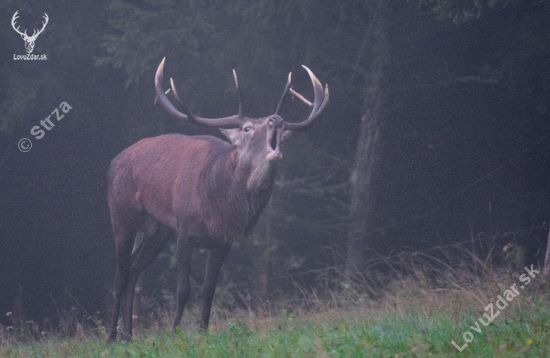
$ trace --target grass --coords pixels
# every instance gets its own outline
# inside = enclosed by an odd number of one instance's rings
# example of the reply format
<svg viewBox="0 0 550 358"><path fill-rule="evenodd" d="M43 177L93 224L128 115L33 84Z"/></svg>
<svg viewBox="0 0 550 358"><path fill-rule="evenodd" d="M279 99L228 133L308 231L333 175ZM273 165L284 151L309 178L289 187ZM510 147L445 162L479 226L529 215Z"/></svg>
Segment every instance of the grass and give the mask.
<svg viewBox="0 0 550 358"><path fill-rule="evenodd" d="M308 308L280 309L275 314L274 309L258 311L214 312L212 323L208 333L200 332L190 326L173 334L166 327L137 331L134 342L110 344L105 343L105 329L89 331L70 337L53 334L46 338L19 343L5 336L0 347L0 357L462 357L550 357L550 296L546 278L537 275L517 296L512 298L488 326L478 323L479 329L473 324L485 313L491 314L484 309L490 303L496 304L497 298L515 283L519 285L519 276L526 272L516 269L498 273L486 269L480 272L453 270L439 272L437 279L427 279L430 270L424 269L398 277L384 286L383 293L375 297L347 287L322 299L311 293L305 293ZM461 353L452 345L451 340L461 346L466 343L464 339L473 338Z"/></svg>
<svg viewBox="0 0 550 358"><path fill-rule="evenodd" d="M54 338L41 342L2 346L0 352L1 357L240 357L447 357L451 356L502 357L544 357L550 353L549 333L550 323L550 312L542 308L528 311L516 308L510 312L508 316L485 328L461 354L450 344L451 340L459 340L462 331L471 324L472 318L467 315L456 323L450 314L444 311L433 312L419 311L411 308L405 311L372 313L367 310L329 310L311 315L270 318L267 322L261 319L233 319L225 322L225 326L214 329L208 334L192 331L171 334L166 330L138 337L133 343L106 344L104 340L97 337L87 338L80 341Z"/></svg>

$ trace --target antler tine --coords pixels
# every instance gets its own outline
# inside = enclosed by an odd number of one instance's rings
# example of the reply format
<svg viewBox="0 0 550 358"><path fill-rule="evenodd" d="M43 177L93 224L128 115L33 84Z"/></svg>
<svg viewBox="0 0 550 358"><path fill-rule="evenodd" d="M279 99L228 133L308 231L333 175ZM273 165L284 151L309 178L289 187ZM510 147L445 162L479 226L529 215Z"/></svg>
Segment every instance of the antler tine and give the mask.
<svg viewBox="0 0 550 358"><path fill-rule="evenodd" d="M242 113L236 115L220 118L204 118L196 115L191 112L186 105L184 100L177 94L173 80L171 80L171 87L175 97L179 101L185 114L177 110L167 97L161 86L163 79L163 71L165 62L165 58L163 58L156 72L155 81L156 94L158 98L158 102L172 115L178 118L186 120L190 119L199 124L207 126L222 128L234 128L239 127L244 117Z"/></svg>
<svg viewBox="0 0 550 358"><path fill-rule="evenodd" d="M310 107L313 107L313 103L308 100L303 96L292 88L290 88L290 91L292 94L293 95L302 101L307 105Z"/></svg>
<svg viewBox="0 0 550 358"><path fill-rule="evenodd" d="M305 128L317 118L322 112L328 103L329 97L328 83L324 89L321 83L309 68L303 65L302 66L308 73L312 82L314 90L314 100L313 104L297 92L293 90L290 91L305 103L313 107L310 116L304 121L297 123L292 123L286 122L286 129L291 130L300 130Z"/></svg>
<svg viewBox="0 0 550 358"><path fill-rule="evenodd" d="M242 95L238 82L237 75L235 69L233 69L233 72L235 83L236 88L239 102L238 113L239 116L244 117L243 110L243 106Z"/></svg>
<svg viewBox="0 0 550 358"><path fill-rule="evenodd" d="M182 99L180 98L175 86L175 84L172 78L170 78L171 90L173 94L177 101L184 107L184 111L188 112L186 105ZM170 90L169 88L166 93L168 93Z"/></svg>
<svg viewBox="0 0 550 358"><path fill-rule="evenodd" d="M163 72L165 61L165 56L156 71L155 80L155 86L156 94L155 103L159 103L165 110L173 116L180 119L186 120L189 118L186 114L182 113L176 109L167 97L165 92L162 88L163 76Z"/></svg>
<svg viewBox="0 0 550 358"><path fill-rule="evenodd" d="M155 96L154 103L154 105L157 105L159 102L159 97L157 96ZM167 95L169 94L171 90L169 89L168 88L165 92L166 96Z"/></svg>
<svg viewBox="0 0 550 358"><path fill-rule="evenodd" d="M279 114L285 102L285 100L290 89L291 90L292 90L291 77L291 71L288 76L287 83L283 92L282 96L276 109L275 114Z"/></svg>

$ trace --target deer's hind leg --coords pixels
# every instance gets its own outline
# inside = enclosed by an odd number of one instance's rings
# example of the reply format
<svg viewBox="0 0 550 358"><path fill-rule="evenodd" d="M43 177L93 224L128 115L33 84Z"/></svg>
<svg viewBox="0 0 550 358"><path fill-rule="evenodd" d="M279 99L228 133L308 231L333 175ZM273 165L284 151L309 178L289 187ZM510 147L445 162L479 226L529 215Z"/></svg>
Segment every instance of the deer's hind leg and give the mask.
<svg viewBox="0 0 550 358"><path fill-rule="evenodd" d="M113 224L113 230L115 234L116 256L116 272L114 286L114 302L112 318L109 337L110 342L116 341L117 328L118 324L118 320L120 313L120 305L123 293L127 286L130 274L132 249L134 244L134 239L138 229L132 230L133 225L116 225L121 221L112 220Z"/></svg>
<svg viewBox="0 0 550 358"><path fill-rule="evenodd" d="M142 235L142 242L134 248L131 258L131 264L125 296L124 329L124 338L129 340L132 336L133 299L135 290L135 286L142 271L152 263L173 236L173 231L160 223L158 228L152 236Z"/></svg>

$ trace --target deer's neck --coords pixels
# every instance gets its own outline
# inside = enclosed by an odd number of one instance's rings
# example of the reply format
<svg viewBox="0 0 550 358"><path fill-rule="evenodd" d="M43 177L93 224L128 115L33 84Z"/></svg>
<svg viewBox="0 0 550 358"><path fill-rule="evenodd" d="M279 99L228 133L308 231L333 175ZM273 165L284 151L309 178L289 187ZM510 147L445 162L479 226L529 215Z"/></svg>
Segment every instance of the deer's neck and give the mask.
<svg viewBox="0 0 550 358"><path fill-rule="evenodd" d="M272 181L275 174L276 168L275 161L267 161L265 157L259 156L250 157L245 153L240 153L235 149L232 154L235 167L235 177L241 182L246 183L246 188L252 193L265 190L270 187Z"/></svg>
<svg viewBox="0 0 550 358"><path fill-rule="evenodd" d="M225 241L231 241L246 234L254 225L259 215L267 203L271 194L275 170L274 166L259 168L249 165L244 165L240 162L236 150L219 156L213 160L203 174L201 180L202 192L209 196L206 201L208 205L204 208L206 217L211 218L207 226L211 233Z"/></svg>

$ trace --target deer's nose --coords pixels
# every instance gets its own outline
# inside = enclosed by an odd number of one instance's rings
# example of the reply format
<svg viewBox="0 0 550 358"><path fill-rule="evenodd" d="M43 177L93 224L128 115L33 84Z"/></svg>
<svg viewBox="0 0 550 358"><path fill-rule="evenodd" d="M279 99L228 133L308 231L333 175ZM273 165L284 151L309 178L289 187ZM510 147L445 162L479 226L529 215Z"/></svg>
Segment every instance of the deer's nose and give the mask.
<svg viewBox="0 0 550 358"><path fill-rule="evenodd" d="M280 116L276 115L269 118L268 123L271 128L275 128L278 129L282 127L284 122L284 121Z"/></svg>

